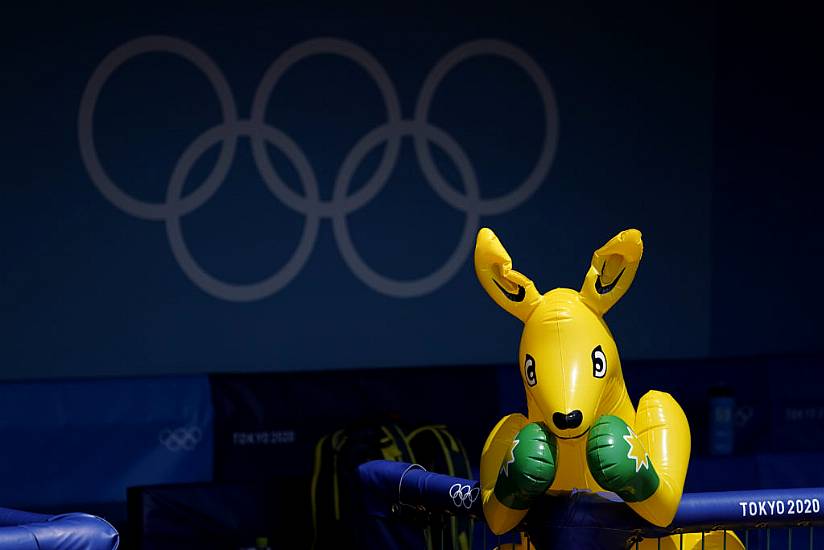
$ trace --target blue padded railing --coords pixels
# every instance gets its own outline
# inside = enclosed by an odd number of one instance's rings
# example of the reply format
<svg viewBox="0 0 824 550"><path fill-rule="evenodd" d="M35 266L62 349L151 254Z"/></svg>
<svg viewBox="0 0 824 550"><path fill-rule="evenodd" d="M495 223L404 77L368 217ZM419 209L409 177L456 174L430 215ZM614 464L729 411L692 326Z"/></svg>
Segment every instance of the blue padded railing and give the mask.
<svg viewBox="0 0 824 550"><path fill-rule="evenodd" d="M579 547L584 545L581 537L586 537L587 547L610 548L624 548L643 538L657 538L681 533L729 530L740 530L742 540L749 542L749 529L758 529L758 546L770 545L770 529L781 527L806 527L809 532L803 536L796 534L796 547L813 546L813 526L824 525L824 488L739 491L684 494L675 518L670 526L661 528L646 522L614 494L576 491L562 497L547 496L534 506L518 530L525 532L537 548L560 546ZM425 471L420 466L388 461L374 461L362 465L358 471L365 496L367 513L389 517L390 512L405 508L427 514L469 515L483 519L479 482ZM791 549L793 541L793 529L788 529L788 542Z"/></svg>
<svg viewBox="0 0 824 550"><path fill-rule="evenodd" d="M109 523L99 517L80 513L61 514L53 516L0 508L0 550L116 550L119 545L119 534Z"/></svg>

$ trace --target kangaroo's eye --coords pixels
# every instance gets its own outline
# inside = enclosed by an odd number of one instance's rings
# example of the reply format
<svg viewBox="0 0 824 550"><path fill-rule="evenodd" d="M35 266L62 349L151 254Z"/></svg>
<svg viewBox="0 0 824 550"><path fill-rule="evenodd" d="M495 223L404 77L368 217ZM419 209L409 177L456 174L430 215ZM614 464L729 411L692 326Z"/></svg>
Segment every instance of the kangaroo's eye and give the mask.
<svg viewBox="0 0 824 550"><path fill-rule="evenodd" d="M535 368L535 361L533 357L527 354L526 356L524 370L527 383L531 387L537 385L537 376Z"/></svg>
<svg viewBox="0 0 824 550"><path fill-rule="evenodd" d="M607 369L607 359L600 345L598 345L593 350L591 355L593 366L593 376L597 378L602 378L605 376Z"/></svg>

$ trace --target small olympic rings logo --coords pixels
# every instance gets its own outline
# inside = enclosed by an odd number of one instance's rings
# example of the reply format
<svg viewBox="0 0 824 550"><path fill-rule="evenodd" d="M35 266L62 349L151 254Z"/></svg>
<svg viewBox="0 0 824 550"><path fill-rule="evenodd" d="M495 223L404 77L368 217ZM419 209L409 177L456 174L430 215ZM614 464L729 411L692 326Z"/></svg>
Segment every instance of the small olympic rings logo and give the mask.
<svg viewBox="0 0 824 550"><path fill-rule="evenodd" d="M78 120L78 133L81 156L92 182L114 206L137 218L164 222L172 253L183 271L199 288L216 297L232 301L256 301L275 294L291 282L306 264L316 241L321 219L331 220L336 243L345 263L360 280L376 291L393 297L417 297L432 292L452 278L469 256L481 216L505 213L520 205L539 188L550 170L557 144L558 128L557 105L552 87L538 64L526 52L507 42L488 39L468 42L454 49L437 62L423 82L412 119L403 119L399 97L388 74L374 56L353 42L334 38L320 38L303 41L281 54L266 71L255 93L249 120L239 118L233 94L221 70L208 55L187 41L167 36L147 36L127 42L109 53L92 74L81 99ZM165 52L180 56L200 69L213 87L220 104L223 122L200 135L182 152L171 174L164 202L147 202L128 194L109 177L98 156L93 130L94 113L102 88L115 70L132 58L151 52ZM482 199L474 169L463 149L449 134L428 121L430 106L441 81L457 65L475 56L499 56L519 66L535 84L543 105L544 136L538 159L527 176L506 195ZM259 281L248 284L232 284L219 279L204 270L190 252L181 229L181 218L203 206L217 191L228 175L240 136L250 139L254 160L267 188L277 199L306 218L301 237L290 259L278 271ZM266 109L273 90L288 69L305 58L324 54L338 55L360 66L374 80L382 97L387 121L366 134L350 149L336 175L331 201L321 199L315 171L301 148L288 135L266 122ZM460 243L442 266L426 276L410 280L393 279L375 271L364 261L352 241L346 217L367 204L384 188L397 162L403 137L411 137L425 180L442 200L466 215ZM184 195L184 184L194 164L209 148L220 143L219 159L207 177L194 191ZM267 144L275 147L291 162L299 178L303 195L284 184L267 153ZM353 176L366 155L385 143L379 165L367 183L350 194ZM463 184L464 194L449 184L433 160L430 143L440 148L457 168Z"/></svg>
<svg viewBox="0 0 824 550"><path fill-rule="evenodd" d="M159 434L159 440L168 450L173 452L184 451L193 451L202 438L202 430L196 426L188 426L186 427L180 427L172 429L164 429Z"/></svg>
<svg viewBox="0 0 824 550"><path fill-rule="evenodd" d="M470 485L465 485L458 483L454 483L449 490L449 495L452 499L454 505L458 508L470 509L477 499L480 491L479 487L472 488Z"/></svg>

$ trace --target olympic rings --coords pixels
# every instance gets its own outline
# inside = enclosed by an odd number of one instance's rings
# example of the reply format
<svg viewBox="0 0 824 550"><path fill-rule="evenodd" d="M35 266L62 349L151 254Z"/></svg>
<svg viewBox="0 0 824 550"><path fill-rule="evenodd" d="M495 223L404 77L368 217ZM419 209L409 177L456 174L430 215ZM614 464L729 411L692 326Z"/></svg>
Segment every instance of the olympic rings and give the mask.
<svg viewBox="0 0 824 550"><path fill-rule="evenodd" d="M180 427L173 429L164 429L159 434L159 441L169 450L173 452L184 451L193 451L202 438L202 431L196 426L189 426L187 427Z"/></svg>
<svg viewBox="0 0 824 550"><path fill-rule="evenodd" d="M157 36L149 36L133 40L117 48L104 58L91 77L82 96L78 120L78 135L82 158L92 181L106 198L123 211L135 217L150 220L162 220L168 217L176 206L178 215L189 213L203 205L217 190L228 173L235 153L236 137L224 140L217 163L201 187L176 205L149 203L135 198L125 193L111 180L99 161L93 135L93 117L98 97L106 81L118 67L133 57L149 52L166 52L178 55L189 61L203 72L216 91L225 123L232 124L237 118L234 98L228 83L218 67L205 53L189 43L173 37Z"/></svg>
<svg viewBox="0 0 824 550"><path fill-rule="evenodd" d="M226 283L205 272L191 255L185 243L180 224L180 216L174 210L166 219L167 235L174 255L183 270L195 284L215 295L231 301L253 301L273 294L288 284L299 272L310 256L318 232L319 218L317 214L308 212L299 244L292 257L279 271L260 282L243 285ZM309 198L314 200L318 199L318 189L310 164L296 144L282 132L270 126L258 126L249 121L241 121L232 126L223 125L214 127L200 136L188 147L175 166L167 193L167 204L178 204L188 173L199 157L214 144L228 136L248 135L260 137L278 147L294 162L300 180Z"/></svg>
<svg viewBox="0 0 824 550"><path fill-rule="evenodd" d="M376 273L364 262L352 243L346 222L346 212L338 213L333 219L334 234L343 258L352 271L359 274L361 280L376 291L398 297L412 297L426 294L440 287L454 275L468 256L479 224L479 215L477 211L466 211L466 220L461 240L445 264L431 274L413 281L397 281ZM418 135L422 133L441 147L455 164L471 199L479 200L478 184L474 172L466 155L456 142L443 131L432 125L420 125L415 122L403 121L394 126L387 124L372 131L359 141L346 157L336 180L334 191L334 198L345 196L355 170L367 153L380 143L389 140L392 133ZM430 182L438 194L443 197L444 193L440 185Z"/></svg>
<svg viewBox="0 0 824 550"><path fill-rule="evenodd" d="M78 118L78 134L81 156L93 184L114 206L137 218L164 222L173 255L187 277L208 294L229 301L255 301L271 296L289 284L303 268L315 244L321 219L331 219L336 242L345 263L360 280L376 291L394 297L416 297L432 292L452 278L468 258L481 216L504 213L520 205L540 187L549 172L557 146L558 126L557 106L552 88L541 68L527 53L511 44L496 40L479 40L463 44L442 57L425 79L411 120L403 120L399 97L385 69L369 52L351 42L330 37L304 41L282 53L266 71L256 91L249 119L239 119L233 94L221 70L202 50L181 39L165 36L147 36L124 43L106 56L91 76L82 95ZM134 57L151 52L166 52L182 57L202 71L214 89L220 104L223 122L199 135L184 151L171 174L164 203L145 202L126 193L108 175L98 156L93 134L94 110L104 85L115 70ZM535 84L544 108L544 137L539 156L528 176L506 195L482 199L474 169L462 147L444 131L427 121L436 89L451 70L467 59L483 55L499 56L518 65ZM302 235L292 257L276 273L251 284L230 284L206 272L191 255L182 233L180 218L195 211L215 194L227 177L240 136L250 138L254 161L268 189L281 203L306 217ZM375 81L384 103L388 120L359 139L347 154L335 179L332 199L322 201L315 172L301 148L289 136L266 122L266 111L271 94L284 73L305 58L321 54L342 56L359 66ZM428 275L414 280L395 280L375 272L357 252L347 227L347 216L370 202L384 187L396 165L403 137L410 136L425 180L442 200L465 215L465 223L458 245L443 265ZM220 142L220 157L204 181L189 194L182 195L188 174L201 155ZM295 168L304 194L299 194L281 181L266 150L267 143L279 149ZM379 165L365 184L348 195L354 174L369 151L386 143ZM430 142L441 148L457 169L463 183L463 194L448 183L436 166L429 151Z"/></svg>
<svg viewBox="0 0 824 550"><path fill-rule="evenodd" d="M481 200L479 196L476 202L468 201L466 197L459 194L444 179L435 165L429 152L427 142L418 134L414 135L416 152L424 172L433 186L437 183L442 198L456 209L466 211L472 209L483 215L493 215L508 211L521 204L539 188L549 170L556 150L558 124L557 107L551 86L539 66L528 54L508 43L496 40L479 40L464 44L448 53L432 70L424 81L415 111L415 118L418 122L427 120L435 90L449 71L467 59L481 55L497 55L510 60L522 68L536 85L541 96L545 112L545 135L540 156L529 176L514 190L507 195L493 199Z"/></svg>
<svg viewBox="0 0 824 550"><path fill-rule="evenodd" d="M475 502L479 496L480 488L476 487L473 488L469 485L463 485L459 483L455 483L450 488L448 493L457 509L462 507L469 510Z"/></svg>
<svg viewBox="0 0 824 550"><path fill-rule="evenodd" d="M320 54L336 54L350 59L360 65L375 81L383 98L389 124L401 123L401 109L398 96L388 75L376 59L363 49L347 41L326 38L306 41L284 52L270 67L264 75L254 98L251 117L254 124L266 126L265 115L268 99L281 76L293 65L307 57ZM299 196L278 177L261 140L252 138L253 154L264 180L275 195L283 202L297 212L307 215L314 212L325 217L331 217L341 212L349 213L358 209L374 197L386 182L396 162L400 148L400 135L394 135L389 138L381 161L373 177L351 197L341 197L331 201L309 200Z"/></svg>

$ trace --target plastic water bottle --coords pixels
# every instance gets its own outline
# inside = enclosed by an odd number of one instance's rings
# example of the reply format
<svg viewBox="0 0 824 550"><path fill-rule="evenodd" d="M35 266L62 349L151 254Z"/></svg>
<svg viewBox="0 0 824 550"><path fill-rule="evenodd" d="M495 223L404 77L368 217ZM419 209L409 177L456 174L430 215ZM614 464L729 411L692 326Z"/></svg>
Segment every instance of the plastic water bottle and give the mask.
<svg viewBox="0 0 824 550"><path fill-rule="evenodd" d="M709 409L709 433L710 437L709 450L711 455L731 455L734 447L734 418L735 402L734 395L731 389L725 386L718 386L710 390Z"/></svg>

